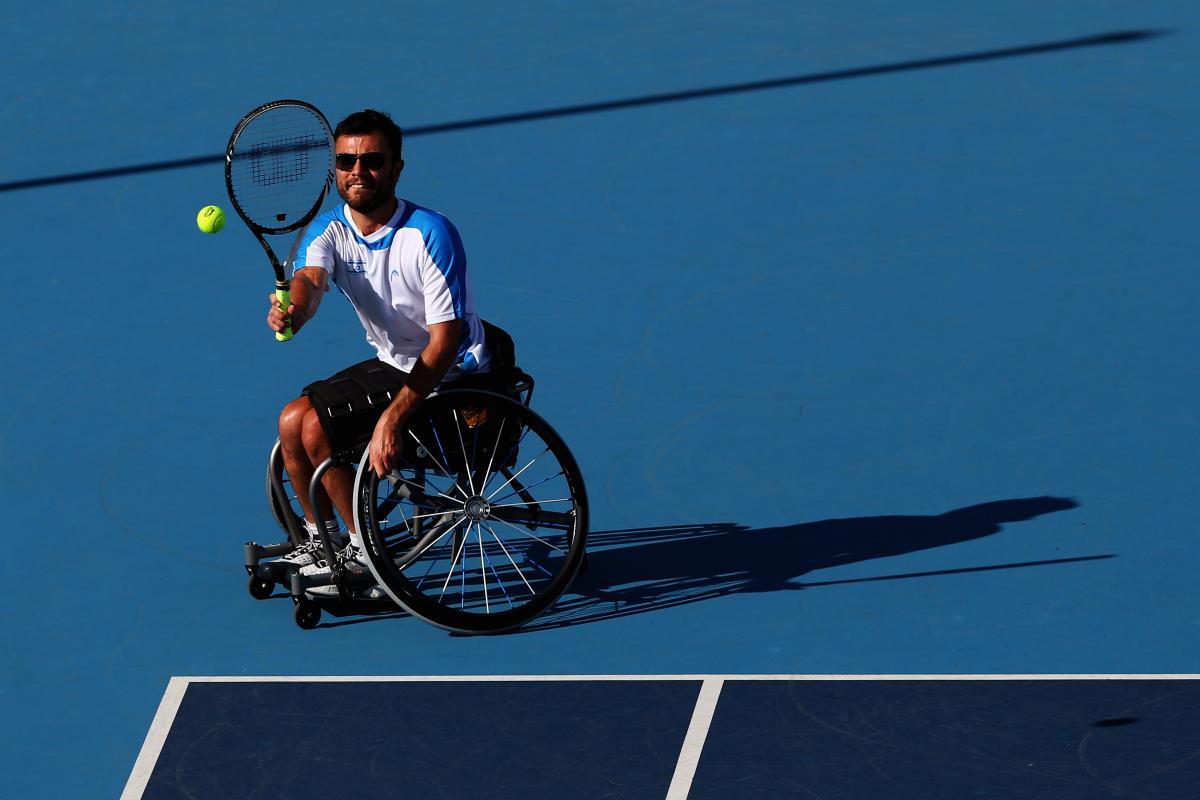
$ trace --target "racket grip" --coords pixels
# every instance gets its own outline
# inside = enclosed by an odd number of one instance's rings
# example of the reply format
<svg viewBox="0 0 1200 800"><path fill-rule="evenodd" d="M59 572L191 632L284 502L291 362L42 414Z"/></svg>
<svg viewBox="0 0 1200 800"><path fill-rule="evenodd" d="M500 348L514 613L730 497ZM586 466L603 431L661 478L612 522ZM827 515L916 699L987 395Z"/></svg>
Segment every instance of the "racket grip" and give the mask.
<svg viewBox="0 0 1200 800"><path fill-rule="evenodd" d="M287 282L279 283L277 281L275 294L280 304L281 309L285 312L290 304L290 283ZM281 332L276 332L275 336L276 340L281 342L290 341L294 335L290 325Z"/></svg>

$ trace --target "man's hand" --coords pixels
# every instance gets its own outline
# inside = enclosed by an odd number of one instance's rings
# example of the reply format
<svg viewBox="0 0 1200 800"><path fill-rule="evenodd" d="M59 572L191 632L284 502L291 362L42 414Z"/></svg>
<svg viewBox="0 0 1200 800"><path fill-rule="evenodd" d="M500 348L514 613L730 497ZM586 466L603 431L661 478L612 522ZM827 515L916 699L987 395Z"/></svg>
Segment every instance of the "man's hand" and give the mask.
<svg viewBox="0 0 1200 800"><path fill-rule="evenodd" d="M399 438L400 429L405 421L405 417L398 413L394 413L393 407L389 407L376 424L369 448L370 458L370 466L381 479L391 472L392 467L401 452L403 443Z"/></svg>
<svg viewBox="0 0 1200 800"><path fill-rule="evenodd" d="M286 309L282 308L275 294L269 295L270 308L267 319L268 328L276 332L281 332L290 326L293 333L297 333L316 313L328 283L328 274L321 267L305 267L294 272L291 282L291 297L292 301Z"/></svg>
<svg viewBox="0 0 1200 800"><path fill-rule="evenodd" d="M270 303L270 308L267 319L267 323L269 328L277 333L285 330L291 325L292 315L295 313L296 307L295 303L290 303L287 309L282 309L279 301L276 295L272 292L269 297Z"/></svg>

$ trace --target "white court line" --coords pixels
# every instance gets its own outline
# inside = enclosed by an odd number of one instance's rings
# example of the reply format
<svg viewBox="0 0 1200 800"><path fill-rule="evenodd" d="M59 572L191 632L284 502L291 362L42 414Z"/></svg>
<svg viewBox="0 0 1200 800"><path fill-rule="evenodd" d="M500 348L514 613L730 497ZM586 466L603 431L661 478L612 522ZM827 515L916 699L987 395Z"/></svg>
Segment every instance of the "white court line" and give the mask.
<svg viewBox="0 0 1200 800"><path fill-rule="evenodd" d="M493 682L588 681L702 681L715 679L725 681L898 681L936 680L941 681L967 680L978 681L1035 680L1198 680L1200 674L1129 673L1125 674L1069 673L1027 674L678 674L618 674L484 675L309 676L272 675L262 676L187 676L176 679L191 682Z"/></svg>
<svg viewBox="0 0 1200 800"><path fill-rule="evenodd" d="M715 711L724 681L719 678L711 678L703 681L696 703L692 717L670 785L665 800L687 800L704 745Z"/></svg>
<svg viewBox="0 0 1200 800"><path fill-rule="evenodd" d="M312 676L269 675L259 676L174 676L170 680L120 800L140 800L152 774L189 683L311 682L544 682L567 681L701 681L702 686L671 786L672 792L683 779L682 770L690 769L682 794L667 796L673 800L686 797L722 686L726 681L900 681L1131 680L1200 680L1200 674L1051 674L788 674L604 675L480 675ZM683 762L691 758L690 768Z"/></svg>
<svg viewBox="0 0 1200 800"><path fill-rule="evenodd" d="M187 678L172 677L169 682L120 800L137 800L142 797L161 752L165 740L172 726L189 681Z"/></svg>

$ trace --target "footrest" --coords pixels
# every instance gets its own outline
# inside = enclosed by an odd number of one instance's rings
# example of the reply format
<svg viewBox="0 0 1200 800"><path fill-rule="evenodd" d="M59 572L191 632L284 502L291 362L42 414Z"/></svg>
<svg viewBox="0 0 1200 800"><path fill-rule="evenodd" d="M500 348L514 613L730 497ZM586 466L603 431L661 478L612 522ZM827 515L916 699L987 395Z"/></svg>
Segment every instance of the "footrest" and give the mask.
<svg viewBox="0 0 1200 800"><path fill-rule="evenodd" d="M255 566L262 560L285 555L296 548L290 541L271 545L260 545L255 542L251 541L245 544L244 548L245 564L249 567Z"/></svg>
<svg viewBox="0 0 1200 800"><path fill-rule="evenodd" d="M356 592L349 597L341 597L336 586L329 585L309 588L304 593L305 598L318 606L324 611L335 617L389 613L397 613L402 610L385 594L377 598Z"/></svg>

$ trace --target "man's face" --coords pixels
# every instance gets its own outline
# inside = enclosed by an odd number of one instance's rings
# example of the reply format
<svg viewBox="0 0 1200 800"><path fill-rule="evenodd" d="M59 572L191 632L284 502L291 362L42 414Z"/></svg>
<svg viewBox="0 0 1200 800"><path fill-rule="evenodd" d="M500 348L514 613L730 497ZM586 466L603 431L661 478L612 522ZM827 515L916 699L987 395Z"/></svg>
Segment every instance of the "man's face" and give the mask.
<svg viewBox="0 0 1200 800"><path fill-rule="evenodd" d="M336 171L338 192L352 209L360 213L369 214L384 205L393 197L396 184L403 167L403 161L394 159L387 140L383 133L374 132L362 135L345 135L338 138L335 144L335 152L339 162L349 161L346 155L361 156L352 165L340 163ZM371 164L372 160L379 160L382 155L382 163L377 166Z"/></svg>

